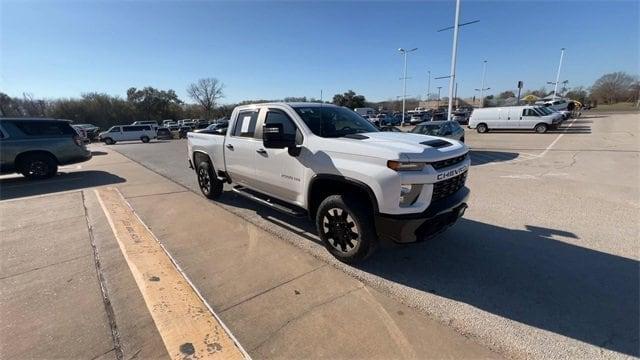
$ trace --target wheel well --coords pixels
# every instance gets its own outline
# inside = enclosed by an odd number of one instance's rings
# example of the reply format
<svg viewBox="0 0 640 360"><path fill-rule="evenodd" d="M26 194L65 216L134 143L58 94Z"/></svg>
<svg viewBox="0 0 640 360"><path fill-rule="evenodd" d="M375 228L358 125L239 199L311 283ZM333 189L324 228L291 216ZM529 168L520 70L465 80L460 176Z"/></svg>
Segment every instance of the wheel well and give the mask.
<svg viewBox="0 0 640 360"><path fill-rule="evenodd" d="M55 155L48 151L42 150L35 150L31 151L28 151L21 153L17 155L14 162L16 170L17 169L18 169L21 161L26 157L33 155L42 155L47 156L54 160L56 164L60 165L60 163Z"/></svg>
<svg viewBox="0 0 640 360"><path fill-rule="evenodd" d="M483 125L488 128L488 125L486 123L482 122L481 122L477 124L476 123L476 127L481 126L479 125Z"/></svg>
<svg viewBox="0 0 640 360"><path fill-rule="evenodd" d="M540 125L544 125L545 127L549 127L547 126L549 125L543 122L539 122L541 123L537 123L534 127L534 129Z"/></svg>
<svg viewBox="0 0 640 360"><path fill-rule="evenodd" d="M320 204L326 197L333 195L340 195L347 194L351 197L356 197L362 200L369 205L372 211L378 212L378 205L373 192L368 186L355 180L345 178L338 176L328 176L313 179L310 185L307 204L309 216L313 219Z"/></svg>
<svg viewBox="0 0 640 360"><path fill-rule="evenodd" d="M202 161L206 161L213 166L213 165L208 155L204 153L200 152L194 152L193 157L193 162L194 168Z"/></svg>

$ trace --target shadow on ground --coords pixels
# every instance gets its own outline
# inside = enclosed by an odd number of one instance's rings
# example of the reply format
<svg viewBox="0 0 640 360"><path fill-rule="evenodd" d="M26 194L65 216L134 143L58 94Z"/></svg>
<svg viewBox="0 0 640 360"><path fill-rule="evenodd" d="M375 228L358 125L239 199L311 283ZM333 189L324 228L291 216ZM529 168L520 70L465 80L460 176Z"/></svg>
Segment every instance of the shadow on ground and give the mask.
<svg viewBox="0 0 640 360"><path fill-rule="evenodd" d="M125 182L126 180L120 177L104 171L77 171L69 173L58 173L58 175L52 178L43 180L29 180L21 176L0 179L0 200L12 199L30 196L47 194L73 190L78 190L91 187L100 186Z"/></svg>
<svg viewBox="0 0 640 360"><path fill-rule="evenodd" d="M365 271L416 289L462 302L499 316L611 350L634 356L639 356L639 262L634 260L588 249L556 240L555 236L578 238L572 233L528 225L525 230L514 230L462 218L454 227L436 239L423 243L378 253L360 268Z"/></svg>
<svg viewBox="0 0 640 360"><path fill-rule="evenodd" d="M472 166L478 165L482 165L490 163L499 162L509 161L518 158L519 154L512 152L496 151L474 150L473 149L469 151Z"/></svg>
<svg viewBox="0 0 640 360"><path fill-rule="evenodd" d="M94 156L100 156L109 154L107 152L99 151L91 151L93 157Z"/></svg>

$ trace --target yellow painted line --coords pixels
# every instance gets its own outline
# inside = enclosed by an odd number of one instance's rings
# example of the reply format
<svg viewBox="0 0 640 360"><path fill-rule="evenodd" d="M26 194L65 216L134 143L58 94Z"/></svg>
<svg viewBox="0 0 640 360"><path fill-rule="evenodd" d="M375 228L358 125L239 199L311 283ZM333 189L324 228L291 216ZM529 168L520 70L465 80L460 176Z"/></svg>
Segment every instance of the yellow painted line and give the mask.
<svg viewBox="0 0 640 360"><path fill-rule="evenodd" d="M172 359L240 359L250 358L226 327L211 309L156 238L140 219L117 189L109 187L94 190L125 258L169 354Z"/></svg>

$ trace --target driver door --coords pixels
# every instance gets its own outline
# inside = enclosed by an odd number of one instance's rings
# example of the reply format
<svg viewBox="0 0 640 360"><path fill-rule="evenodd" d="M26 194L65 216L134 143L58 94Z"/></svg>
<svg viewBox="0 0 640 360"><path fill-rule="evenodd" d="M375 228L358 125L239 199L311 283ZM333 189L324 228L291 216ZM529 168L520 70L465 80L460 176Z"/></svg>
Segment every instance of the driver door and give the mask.
<svg viewBox="0 0 640 360"><path fill-rule="evenodd" d="M261 138L256 149L256 157L255 166L256 190L294 204L301 205L302 203L304 167L299 161L299 157L290 155L288 149L271 149L263 147ZM303 141L302 134L298 129L295 123L289 115L281 109L269 108L264 115L262 124L271 124L278 123L283 125L284 133L296 137L296 144L301 145ZM262 125L258 132L261 136Z"/></svg>

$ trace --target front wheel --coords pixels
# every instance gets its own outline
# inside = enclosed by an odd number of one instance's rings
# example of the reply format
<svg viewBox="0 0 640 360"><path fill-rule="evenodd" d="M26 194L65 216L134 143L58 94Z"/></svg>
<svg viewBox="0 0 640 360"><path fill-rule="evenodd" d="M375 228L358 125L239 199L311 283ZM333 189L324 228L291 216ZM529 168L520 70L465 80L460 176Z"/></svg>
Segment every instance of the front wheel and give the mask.
<svg viewBox="0 0 640 360"><path fill-rule="evenodd" d="M488 130L488 128L486 124L482 123L477 125L476 129L478 133L486 133Z"/></svg>
<svg viewBox="0 0 640 360"><path fill-rule="evenodd" d="M58 167L56 160L47 154L31 154L33 155L28 155L19 161L18 166L21 174L29 179L44 179L52 177L56 175Z"/></svg>
<svg viewBox="0 0 640 360"><path fill-rule="evenodd" d="M111 138L105 138L104 141L106 145L111 145L115 144L115 141Z"/></svg>
<svg viewBox="0 0 640 360"><path fill-rule="evenodd" d="M547 124L541 123L539 124L537 124L534 129L536 133L545 133L547 130Z"/></svg>
<svg viewBox="0 0 640 360"><path fill-rule="evenodd" d="M141 140L144 143L148 143L150 140L151 139L147 136L143 136L142 135Z"/></svg>
<svg viewBox="0 0 640 360"><path fill-rule="evenodd" d="M355 264L365 259L373 253L377 246L377 238L371 212L358 199L343 195L331 195L322 201L318 208L316 215L316 225L318 233L328 251L340 261L350 264Z"/></svg>
<svg viewBox="0 0 640 360"><path fill-rule="evenodd" d="M212 167L208 161L201 161L198 165L196 169L199 187L204 196L209 199L214 199L218 198L221 194L223 190L223 182L218 179L217 178L214 173Z"/></svg>

